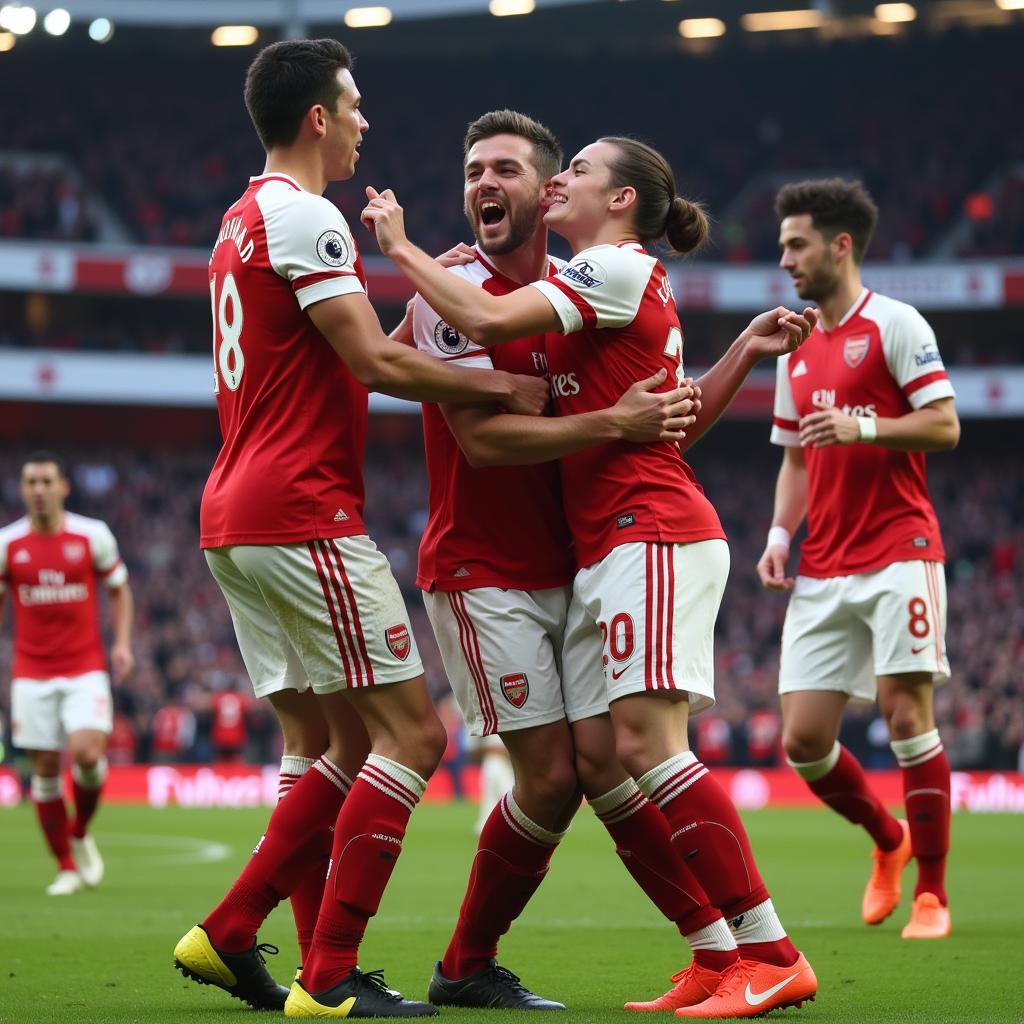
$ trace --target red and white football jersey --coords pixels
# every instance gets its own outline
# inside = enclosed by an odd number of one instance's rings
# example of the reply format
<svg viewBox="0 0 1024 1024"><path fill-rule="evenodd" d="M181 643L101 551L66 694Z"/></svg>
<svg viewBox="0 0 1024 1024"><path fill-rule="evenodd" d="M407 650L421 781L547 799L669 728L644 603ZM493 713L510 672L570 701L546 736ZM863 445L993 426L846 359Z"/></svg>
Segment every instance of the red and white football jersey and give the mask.
<svg viewBox="0 0 1024 1024"><path fill-rule="evenodd" d="M851 415L894 418L954 394L930 326L916 309L902 302L865 290L833 331L827 333L819 325L800 349L778 360L772 442L782 446L799 447L799 419L823 407L836 407ZM926 485L924 452L900 452L871 444L856 444L804 449L808 476L808 535L801 548L800 575L823 578L871 572L895 562L913 560L944 561L944 552L938 524Z"/></svg>
<svg viewBox="0 0 1024 1024"><path fill-rule="evenodd" d="M417 583L422 589L447 591L494 587L523 590L546 589L570 584L575 570L572 542L562 505L557 464L471 468L436 404L422 405L429 488L429 519L420 545ZM468 367L495 368L512 373L542 376L546 375L545 334L517 339L488 350L474 343L440 318L422 297L417 296L413 314L414 337L419 350ZM508 294L522 286L499 272L479 251L475 262L449 270L494 295ZM552 274L561 265L550 260Z"/></svg>
<svg viewBox="0 0 1024 1024"><path fill-rule="evenodd" d="M100 630L96 587L100 582L113 589L126 583L127 571L119 555L116 541L105 522L67 512L60 530L53 534L35 533L27 516L0 530L0 592L11 593L14 612L14 660L11 673L13 678L44 680L77 676L107 668Z"/></svg>
<svg viewBox="0 0 1024 1024"><path fill-rule="evenodd" d="M209 267L214 326L214 380L223 444L205 489L201 509L201 546L208 548L239 544L282 544L367 533L362 520L364 493L362 470L367 422L368 395L304 311L312 304L328 298L365 291L365 281L357 248L342 214L327 198L304 191L286 175L271 174L251 179L246 192L225 214Z"/></svg>
<svg viewBox="0 0 1024 1024"><path fill-rule="evenodd" d="M595 246L578 254L556 277L531 284L548 298L561 319L564 338L551 338L546 349L553 396L559 414L568 415L612 406L632 384L666 367L669 376L661 390L671 390L682 377L683 338L668 277L662 264L636 243ZM591 566L620 544L645 541L688 543L725 536L716 513L675 444L666 442L638 445L622 441L601 446L561 459L560 466L566 510L581 567Z"/></svg>

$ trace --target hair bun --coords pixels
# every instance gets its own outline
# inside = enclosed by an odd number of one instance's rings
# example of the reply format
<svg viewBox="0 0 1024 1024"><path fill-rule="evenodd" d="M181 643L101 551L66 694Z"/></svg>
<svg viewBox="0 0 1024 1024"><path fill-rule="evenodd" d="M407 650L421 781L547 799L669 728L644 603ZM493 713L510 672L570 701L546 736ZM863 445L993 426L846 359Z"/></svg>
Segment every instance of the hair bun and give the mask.
<svg viewBox="0 0 1024 1024"><path fill-rule="evenodd" d="M703 206L699 203L689 201L676 194L671 203L665 225L665 236L674 253L678 255L684 255L700 248L707 242L710 232L710 224Z"/></svg>

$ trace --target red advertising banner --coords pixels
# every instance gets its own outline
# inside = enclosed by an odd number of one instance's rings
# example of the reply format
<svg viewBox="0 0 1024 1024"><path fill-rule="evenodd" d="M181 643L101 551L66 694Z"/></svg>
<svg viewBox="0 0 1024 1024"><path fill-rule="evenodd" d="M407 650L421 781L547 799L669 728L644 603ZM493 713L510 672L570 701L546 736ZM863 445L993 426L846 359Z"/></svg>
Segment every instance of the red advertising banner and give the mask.
<svg viewBox="0 0 1024 1024"><path fill-rule="evenodd" d="M171 806L221 808L272 806L277 800L278 767L241 765L128 765L111 767L103 798L109 802L146 805L156 808ZM787 769L739 769L715 768L715 777L726 787L739 808L818 806L818 802L800 778ZM1024 813L1024 774L1008 772L952 772L952 810L976 813ZM870 772L872 786L887 805L902 804L902 781L899 771ZM0 808L16 806L22 798L21 782L10 768L0 768ZM451 776L443 768L431 779L425 799L439 801L452 799ZM478 792L476 767L463 769L464 792L473 799Z"/></svg>

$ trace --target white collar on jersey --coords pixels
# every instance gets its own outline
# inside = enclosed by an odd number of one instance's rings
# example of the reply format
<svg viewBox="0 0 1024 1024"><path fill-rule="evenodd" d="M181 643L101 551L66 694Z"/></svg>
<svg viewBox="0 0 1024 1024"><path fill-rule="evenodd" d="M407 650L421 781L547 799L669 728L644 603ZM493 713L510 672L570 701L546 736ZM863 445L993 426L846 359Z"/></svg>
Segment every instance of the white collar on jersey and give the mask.
<svg viewBox="0 0 1024 1024"><path fill-rule="evenodd" d="M301 185L292 177L282 172L275 171L255 176L252 176L248 179L250 184L265 180L277 178L283 179L294 185L297 189L302 190Z"/></svg>
<svg viewBox="0 0 1024 1024"><path fill-rule="evenodd" d="M861 292L844 315L838 322L836 327L842 326L859 310L868 294L869 288L864 287Z"/></svg>

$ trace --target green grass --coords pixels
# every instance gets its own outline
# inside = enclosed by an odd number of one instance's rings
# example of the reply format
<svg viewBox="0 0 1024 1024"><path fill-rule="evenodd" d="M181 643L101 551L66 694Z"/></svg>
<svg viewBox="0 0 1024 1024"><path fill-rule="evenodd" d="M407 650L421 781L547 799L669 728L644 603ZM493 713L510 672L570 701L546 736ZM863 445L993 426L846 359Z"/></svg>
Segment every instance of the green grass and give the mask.
<svg viewBox="0 0 1024 1024"><path fill-rule="evenodd" d="M0 1016L2 1024L29 1022L206 1024L264 1019L217 990L188 983L170 967L175 940L216 902L249 854L266 816L261 811L156 810L104 807L95 832L109 866L103 887L71 898L49 898L42 891L54 873L28 806L0 813ZM822 811L763 811L745 815L756 852L784 922L819 974L818 1002L775 1014L776 1021L837 1022L1016 1022L1024 1020L1021 978L1024 965L1024 816L956 816L950 888L955 934L943 943L907 943L898 937L910 900L883 926L868 930L859 920L860 893L867 869L868 842L837 817ZM619 1009L625 999L656 995L687 958L681 940L644 899L621 868L599 823L584 809L555 859L548 880L502 945L502 960L536 990L569 1004L567 1022L637 1021ZM415 814L396 874L361 951L364 968L386 967L389 982L410 996L423 997L433 962L444 948L456 915L474 846L472 807L430 805ZM298 961L289 909L281 906L259 935L282 948L270 967L285 982ZM451 1020L509 1019L507 1014L445 1010ZM208 844L222 844L230 850L225 860L199 861L218 850Z"/></svg>

